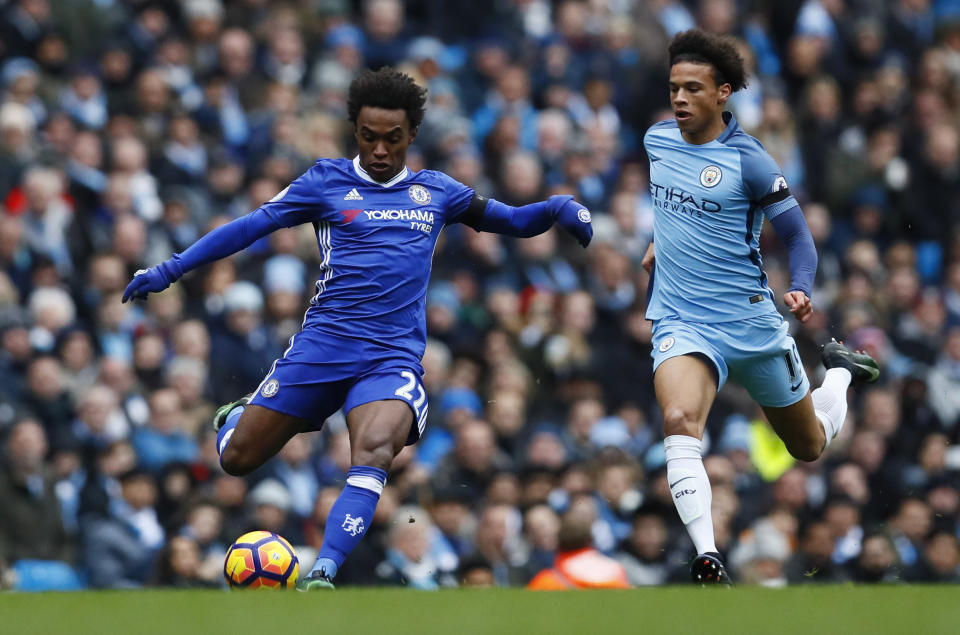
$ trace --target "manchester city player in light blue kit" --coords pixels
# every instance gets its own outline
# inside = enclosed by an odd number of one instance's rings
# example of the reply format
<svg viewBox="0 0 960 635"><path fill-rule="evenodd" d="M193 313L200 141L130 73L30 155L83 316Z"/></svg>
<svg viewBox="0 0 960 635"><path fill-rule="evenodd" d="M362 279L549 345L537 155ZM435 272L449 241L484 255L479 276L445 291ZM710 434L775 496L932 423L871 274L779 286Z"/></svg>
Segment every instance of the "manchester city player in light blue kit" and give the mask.
<svg viewBox="0 0 960 635"><path fill-rule="evenodd" d="M422 436L429 411L420 361L425 349L425 300L434 248L442 227L459 222L478 230L520 237L538 235L557 223L586 247L592 236L589 212L569 196L553 196L544 201L516 208L481 196L443 173L427 170L412 173L405 167L406 153L424 116L425 92L408 75L386 68L361 74L349 86L348 111L359 153L355 159L322 159L262 207L207 234L189 248L157 266L138 273L123 294L123 301L161 291L188 271L241 250L276 229L312 222L321 254L321 274L302 326L251 396L221 407L214 419L222 468L232 475L248 474L278 452L294 434L318 429L327 417L343 407L349 432L352 465L344 489L330 512L317 562L297 586L304 590L331 588L335 573L368 529L395 455Z"/></svg>
<svg viewBox="0 0 960 635"><path fill-rule="evenodd" d="M745 86L743 61L730 41L695 30L677 34L670 46L670 97L675 119L659 122L648 130L643 141L650 161L650 185L654 206L654 237L642 264L652 275L646 317L653 321L654 389L664 417L667 476L674 503L698 552L690 570L695 583L730 583L715 543L711 511L711 487L701 459L701 441L709 409L728 376L748 390L792 455L801 461L815 461L839 431L847 414L846 393L851 381L874 381L880 373L875 360L832 341L822 348L822 360L827 369L823 385L812 392L787 324L780 315L763 271L757 240L766 217L789 250L791 285L782 300L798 321L808 321L813 311L809 297L817 264L817 254L805 220L776 163L758 141L744 132L724 106L731 94Z"/></svg>

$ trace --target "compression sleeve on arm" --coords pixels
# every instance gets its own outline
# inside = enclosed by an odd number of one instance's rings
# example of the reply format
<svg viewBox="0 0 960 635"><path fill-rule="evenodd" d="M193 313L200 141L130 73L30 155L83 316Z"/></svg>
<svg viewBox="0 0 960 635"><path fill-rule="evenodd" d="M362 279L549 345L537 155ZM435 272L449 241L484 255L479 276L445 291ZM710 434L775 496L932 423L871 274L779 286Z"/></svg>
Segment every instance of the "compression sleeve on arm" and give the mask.
<svg viewBox="0 0 960 635"><path fill-rule="evenodd" d="M257 240L282 227L279 221L271 216L261 207L246 215L219 227L209 232L181 253L175 254L161 265L172 281L180 278L184 273L214 261L231 255L247 247Z"/></svg>
<svg viewBox="0 0 960 635"><path fill-rule="evenodd" d="M569 198L573 197L552 197L546 201L542 201L519 207L510 206L493 199L476 196L462 222L479 231L484 231L519 237L530 237L543 233L552 226L556 218L556 212L565 200L559 205L552 199ZM479 207L485 200L485 206Z"/></svg>
<svg viewBox="0 0 960 635"><path fill-rule="evenodd" d="M790 290L800 290L810 297L818 262L818 258L815 245L799 205L794 205L770 219L778 237L788 248L791 283Z"/></svg>

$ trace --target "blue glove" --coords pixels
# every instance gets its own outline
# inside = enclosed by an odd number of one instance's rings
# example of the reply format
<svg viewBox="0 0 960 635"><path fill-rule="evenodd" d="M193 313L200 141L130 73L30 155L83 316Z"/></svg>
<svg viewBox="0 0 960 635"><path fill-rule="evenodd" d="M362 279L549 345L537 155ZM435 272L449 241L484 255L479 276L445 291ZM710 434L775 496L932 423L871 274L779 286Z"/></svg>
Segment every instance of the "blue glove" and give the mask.
<svg viewBox="0 0 960 635"><path fill-rule="evenodd" d="M145 299L149 293L162 291L182 276L182 269L179 264L177 253L172 258L155 267L140 270L136 272L133 280L129 283L124 292L122 298L123 303L133 299Z"/></svg>
<svg viewBox="0 0 960 635"><path fill-rule="evenodd" d="M557 224L573 235L582 247L586 248L589 244L593 235L590 212L581 204L574 200L572 196L566 195L557 195L549 197L548 202L554 214Z"/></svg>

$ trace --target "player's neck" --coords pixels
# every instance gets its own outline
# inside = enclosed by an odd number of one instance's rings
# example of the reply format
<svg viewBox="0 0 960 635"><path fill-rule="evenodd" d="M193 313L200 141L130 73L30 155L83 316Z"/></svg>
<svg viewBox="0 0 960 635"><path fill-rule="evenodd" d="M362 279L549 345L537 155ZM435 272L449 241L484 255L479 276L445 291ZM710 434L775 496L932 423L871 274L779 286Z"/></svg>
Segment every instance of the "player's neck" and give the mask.
<svg viewBox="0 0 960 635"><path fill-rule="evenodd" d="M709 125L702 129L694 131L681 132L683 139L688 143L694 145L702 145L713 141L720 137L728 125L724 120L721 112L714 117Z"/></svg>

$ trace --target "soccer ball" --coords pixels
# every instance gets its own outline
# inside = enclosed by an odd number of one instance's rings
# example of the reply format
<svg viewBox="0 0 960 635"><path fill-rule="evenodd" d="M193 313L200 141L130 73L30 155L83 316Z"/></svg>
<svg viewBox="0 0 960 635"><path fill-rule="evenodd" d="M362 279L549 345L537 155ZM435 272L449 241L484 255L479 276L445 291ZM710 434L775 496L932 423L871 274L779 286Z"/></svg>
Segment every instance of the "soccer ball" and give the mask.
<svg viewBox="0 0 960 635"><path fill-rule="evenodd" d="M295 552L289 542L277 534L266 531L253 531L240 536L231 546L227 553L224 564L224 576L231 589L244 588L290 589L295 587L299 574L299 562Z"/></svg>

